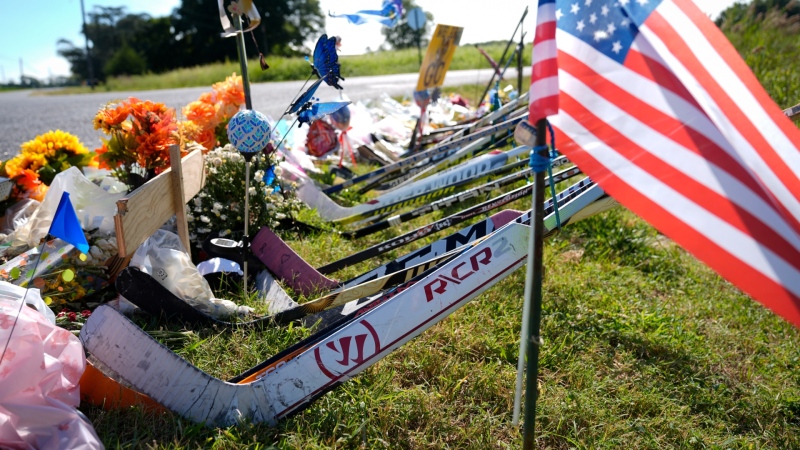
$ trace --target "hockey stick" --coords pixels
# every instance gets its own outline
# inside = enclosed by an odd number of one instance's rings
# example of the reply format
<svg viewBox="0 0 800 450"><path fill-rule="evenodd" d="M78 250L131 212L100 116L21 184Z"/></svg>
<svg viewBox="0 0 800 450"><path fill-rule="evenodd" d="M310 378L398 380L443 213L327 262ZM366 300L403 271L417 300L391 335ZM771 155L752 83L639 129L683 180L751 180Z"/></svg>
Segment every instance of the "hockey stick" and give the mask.
<svg viewBox="0 0 800 450"><path fill-rule="evenodd" d="M333 289L340 286L339 282L325 276L307 262L268 228L264 226L252 241L251 250L274 275L297 291L308 295L319 289ZM518 218L520 213L513 211L501 211L486 219L469 226L453 234L396 259L368 272L343 283L340 285L347 287L362 283L403 269L431 259L487 235L510 221ZM560 206L573 196L592 184L587 178L556 195Z"/></svg>
<svg viewBox="0 0 800 450"><path fill-rule="evenodd" d="M321 218L343 224L349 223L376 215L378 211L389 212L401 207L433 200L451 194L456 191L441 189L458 182L471 179L479 180L483 175L492 170L507 164L511 158L520 157L527 153L526 147L519 147L505 152L497 151L477 157L451 169L384 194L367 202L351 207L342 207L325 195L312 183L304 183L297 191L297 197L312 209L316 209ZM558 163L564 164L566 160L559 158ZM414 200L416 203L402 203L407 200Z"/></svg>
<svg viewBox="0 0 800 450"><path fill-rule="evenodd" d="M322 192L327 195L338 192L353 185L379 177L418 163L434 156L450 152L455 151L464 146L475 142L481 139L513 128L522 119L519 117L483 129L457 139L405 158L393 164L388 165L363 175L351 179L339 184L326 188Z"/></svg>
<svg viewBox="0 0 800 450"><path fill-rule="evenodd" d="M333 221L341 225L348 224L361 220L371 222L379 220L383 216L396 210L423 203L428 203L459 191L459 188L516 170L529 165L529 161L525 160L504 165L484 172L483 169L487 166L493 166L498 162L503 162L502 158L492 161L487 159L482 162L466 169L477 173L473 176L462 171L454 173L443 172L440 177L432 178L424 186L418 186L420 193L412 196L357 215ZM560 157L553 162L555 168L571 163L564 157ZM435 186L452 181L452 182L429 191L425 190L431 185ZM474 166L478 166L476 171ZM401 192L401 196L406 196Z"/></svg>
<svg viewBox="0 0 800 450"><path fill-rule="evenodd" d="M350 315L337 319L327 327L227 382L210 376L158 343L133 323L110 307L100 306L82 328L80 337L92 359L99 362L106 373L113 373L127 383L187 419L215 426L227 426L243 421L275 423L279 420L306 407L315 399L356 375L489 288L523 264L528 231L524 225L511 224L414 284L407 283L358 308ZM419 311L411 315L406 311Z"/></svg>
<svg viewBox="0 0 800 450"><path fill-rule="evenodd" d="M800 117L800 104L796 105L786 109L783 111L785 115L791 119L794 119Z"/></svg>
<svg viewBox="0 0 800 450"><path fill-rule="evenodd" d="M317 269L321 274L329 274L366 260L387 252L393 249L407 244L465 221L474 217L510 203L530 194L533 185L529 184L498 197L489 200L407 233L328 264ZM549 179L547 185L549 186Z"/></svg>
<svg viewBox="0 0 800 450"><path fill-rule="evenodd" d="M532 169L527 169L504 177L494 181L436 201L425 205L409 212L393 216L385 220L381 221L351 232L342 232L342 235L349 239L363 237L398 225L441 209L449 207L470 199L478 197L510 184L517 182L530 176ZM564 174L574 172L574 174L580 173L580 169L574 167L553 175L557 178L565 176ZM528 165L528 161L523 161L514 165L519 164Z"/></svg>

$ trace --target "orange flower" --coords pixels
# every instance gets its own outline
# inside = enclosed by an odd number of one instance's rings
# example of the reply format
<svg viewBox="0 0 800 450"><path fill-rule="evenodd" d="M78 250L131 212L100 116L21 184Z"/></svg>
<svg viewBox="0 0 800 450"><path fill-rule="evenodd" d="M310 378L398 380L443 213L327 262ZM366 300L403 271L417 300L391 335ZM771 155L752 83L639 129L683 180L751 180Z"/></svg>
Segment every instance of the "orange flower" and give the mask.
<svg viewBox="0 0 800 450"><path fill-rule="evenodd" d="M39 175L31 170L25 169L16 180L16 183L21 186L27 192L29 197L35 200L41 201L43 200L48 188L39 179Z"/></svg>
<svg viewBox="0 0 800 450"><path fill-rule="evenodd" d="M193 122L203 128L212 128L216 126L216 113L214 105L200 101L195 101L190 103L183 109L183 113L189 121Z"/></svg>

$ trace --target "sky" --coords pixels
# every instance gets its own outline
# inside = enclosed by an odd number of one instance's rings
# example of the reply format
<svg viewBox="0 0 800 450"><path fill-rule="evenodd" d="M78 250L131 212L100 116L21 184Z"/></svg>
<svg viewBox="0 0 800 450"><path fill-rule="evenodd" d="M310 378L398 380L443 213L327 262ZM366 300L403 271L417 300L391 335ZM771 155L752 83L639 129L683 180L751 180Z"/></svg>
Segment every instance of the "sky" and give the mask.
<svg viewBox="0 0 800 450"><path fill-rule="evenodd" d="M11 79L19 81L21 58L24 74L45 80L52 76L69 75L69 63L57 54L57 40L64 38L82 47L85 41L81 33L81 0L0 0L0 83ZM421 8L433 14L435 23L464 27L461 44L509 39L526 6L532 6L523 26L527 33L526 41L531 41L535 15L535 0L415 0ZM351 25L346 19L326 17L326 30L328 34L342 37L342 54L362 54L369 48L374 50L384 41L378 24ZM165 16L180 4L180 0L83 0L87 13L94 5L113 6L126 6L129 13L147 13L153 16ZM381 0L320 0L323 13L349 13L364 9L379 9ZM735 0L694 0L700 9L712 17L737 1ZM486 8L487 3L501 7ZM311 36L309 41L314 42L317 36Z"/></svg>

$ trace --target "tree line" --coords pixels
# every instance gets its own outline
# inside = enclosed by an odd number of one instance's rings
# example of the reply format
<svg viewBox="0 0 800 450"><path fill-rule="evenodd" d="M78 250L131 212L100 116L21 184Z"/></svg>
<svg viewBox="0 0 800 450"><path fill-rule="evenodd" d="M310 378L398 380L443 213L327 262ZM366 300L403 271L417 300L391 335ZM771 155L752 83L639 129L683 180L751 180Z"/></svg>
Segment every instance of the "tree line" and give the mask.
<svg viewBox="0 0 800 450"><path fill-rule="evenodd" d="M141 74L147 72L160 73L174 69L237 59L236 45L234 39L222 39L217 0L182 0L181 5L166 17L153 17L147 14L131 14L123 7L95 6L88 14L84 32L91 43L90 52L94 77L100 82L111 76ZM305 42L317 34L324 24L324 17L317 0L253 0L261 16L261 24L252 34L263 54L291 55L301 51ZM74 77L85 80L90 79L85 45L60 38L57 44L59 55L68 60ZM247 45L248 57L258 57L255 46Z"/></svg>
<svg viewBox="0 0 800 450"><path fill-rule="evenodd" d="M183 0L167 17L153 17L147 14L130 14L124 6L117 7L95 6L88 14L84 32L90 42L90 54L95 81L101 82L110 77L122 75L136 75L149 72L160 73L175 69L238 59L235 40L222 38L217 0ZM288 56L309 53L304 46L313 41L323 30L325 19L318 0L253 0L261 16L261 24L252 34L262 54ZM68 60L74 78L78 80L90 80L87 54L84 43L60 39L57 44L59 55ZM416 46L416 34L403 19L394 29L383 31L388 46L396 49ZM432 28L432 15L427 13L428 22L422 32L422 44L427 45L426 38ZM247 54L251 58L258 57L258 51L248 36ZM417 6L413 0L403 0L404 10L408 11Z"/></svg>

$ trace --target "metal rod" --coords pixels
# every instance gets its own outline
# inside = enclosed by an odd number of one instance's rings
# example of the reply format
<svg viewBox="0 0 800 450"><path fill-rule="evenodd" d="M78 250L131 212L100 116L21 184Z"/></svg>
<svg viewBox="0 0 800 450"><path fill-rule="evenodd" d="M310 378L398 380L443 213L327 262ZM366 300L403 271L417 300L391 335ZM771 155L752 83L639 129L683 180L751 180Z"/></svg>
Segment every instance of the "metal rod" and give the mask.
<svg viewBox="0 0 800 450"><path fill-rule="evenodd" d="M81 0L80 4L81 6L81 10L83 26L83 30L85 38L85 44L87 59L88 76L89 78L88 83L93 91L95 86L94 79L94 73L89 44L89 39L86 26L84 6L84 2L85 1Z"/></svg>
<svg viewBox="0 0 800 450"><path fill-rule="evenodd" d="M518 95L522 95L522 78L523 68L522 70L523 62L524 40L525 35L524 30L521 24L521 30L520 37L519 46L517 54L517 87Z"/></svg>
<svg viewBox="0 0 800 450"><path fill-rule="evenodd" d="M247 64L247 57L243 30L241 16L234 14L233 16L235 25L237 32L236 41L239 60L242 73L243 87L244 93L245 95L246 109L252 110L252 104L249 79Z"/></svg>
<svg viewBox="0 0 800 450"><path fill-rule="evenodd" d="M244 222L243 253L243 290L247 296L248 259L249 243L249 234L248 226L250 217L249 208L249 190L250 158L245 155L245 189Z"/></svg>
<svg viewBox="0 0 800 450"><path fill-rule="evenodd" d="M513 33L511 37L508 41L503 53L499 61L502 65L502 62L505 58L508 50L513 42L517 32L520 28L528 12L528 7L526 6L525 10ZM485 89L483 93L477 100L478 104L483 100L490 89L494 80L495 76L497 75L497 71L495 71L487 84Z"/></svg>
<svg viewBox="0 0 800 450"><path fill-rule="evenodd" d="M538 366L539 348L541 343L540 332L542 297L543 265L543 223L544 213L543 208L545 191L544 172L536 172L534 180L533 197L532 204L533 216L531 222L531 231L526 279L526 303L530 303L531 314L525 340L527 347L527 367L523 438L523 450L533 450L535 443L535 431L536 405L538 397ZM547 157L547 151L544 147L546 140L546 124L545 119L540 119L537 124L536 148L543 148L538 152L542 156Z"/></svg>

